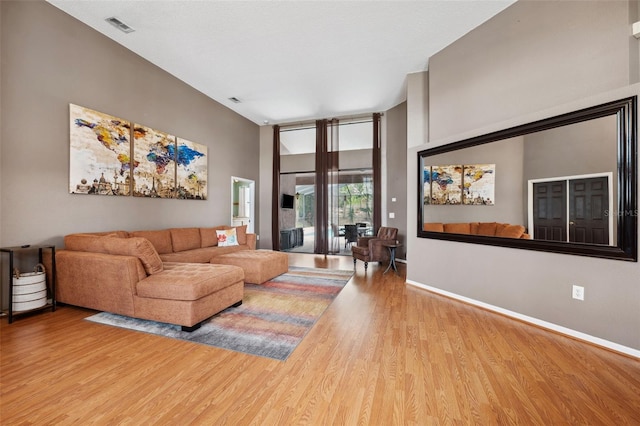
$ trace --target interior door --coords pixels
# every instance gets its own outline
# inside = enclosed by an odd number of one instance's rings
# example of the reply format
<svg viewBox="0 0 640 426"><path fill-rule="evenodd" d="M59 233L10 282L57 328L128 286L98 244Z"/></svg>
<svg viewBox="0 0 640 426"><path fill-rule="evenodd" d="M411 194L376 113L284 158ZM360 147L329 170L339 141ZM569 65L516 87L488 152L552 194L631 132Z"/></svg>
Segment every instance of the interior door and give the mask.
<svg viewBox="0 0 640 426"><path fill-rule="evenodd" d="M566 181L555 181L553 182L542 182L533 184L534 204L533 212L534 214L534 235L535 239L539 239L557 241L567 241L567 188Z"/></svg>
<svg viewBox="0 0 640 426"><path fill-rule="evenodd" d="M255 181L237 177L231 177L231 184L232 200L231 205L231 225L236 226L247 225L247 232L254 233L255 231L254 225L255 221Z"/></svg>
<svg viewBox="0 0 640 426"><path fill-rule="evenodd" d="M533 184L533 218L534 238L546 240L609 245L610 236L610 217L606 214L609 209L609 176L604 176L567 179L557 181L539 182Z"/></svg>
<svg viewBox="0 0 640 426"><path fill-rule="evenodd" d="M569 180L569 241L574 242L598 244L609 244L609 218L607 214L609 196L608 191L608 181L607 177L596 177L592 178Z"/></svg>

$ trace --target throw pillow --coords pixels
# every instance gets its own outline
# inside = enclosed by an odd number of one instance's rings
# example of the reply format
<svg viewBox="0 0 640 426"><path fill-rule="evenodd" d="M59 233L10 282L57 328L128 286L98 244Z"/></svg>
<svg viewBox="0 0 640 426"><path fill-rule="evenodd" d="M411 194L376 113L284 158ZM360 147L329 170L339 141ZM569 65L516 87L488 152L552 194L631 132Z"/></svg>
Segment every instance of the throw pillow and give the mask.
<svg viewBox="0 0 640 426"><path fill-rule="evenodd" d="M241 225L243 226L239 226L233 227L236 229L236 233L237 239L239 245L246 245L247 243L247 225Z"/></svg>
<svg viewBox="0 0 640 426"><path fill-rule="evenodd" d="M238 242L235 228L225 230L218 230L216 231L218 243L218 246L232 246L239 245Z"/></svg>
<svg viewBox="0 0 640 426"><path fill-rule="evenodd" d="M91 247L86 251L116 255L137 257L141 262L147 274L152 275L163 271L163 264L159 255L150 241L145 238L140 237L122 238L108 235L108 236L99 237L95 239Z"/></svg>

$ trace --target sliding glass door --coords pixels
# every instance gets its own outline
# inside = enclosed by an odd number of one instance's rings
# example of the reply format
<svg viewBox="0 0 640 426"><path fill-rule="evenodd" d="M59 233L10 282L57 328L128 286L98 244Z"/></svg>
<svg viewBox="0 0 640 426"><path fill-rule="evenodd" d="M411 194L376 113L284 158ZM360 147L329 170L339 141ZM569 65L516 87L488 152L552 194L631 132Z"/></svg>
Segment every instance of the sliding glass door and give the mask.
<svg viewBox="0 0 640 426"><path fill-rule="evenodd" d="M357 237L372 233L375 215L373 205L374 196L373 183L373 128L371 118L358 120L341 120L337 128L337 136L334 129L333 139L338 139L336 152L337 166L332 175L330 192L333 202L329 204L331 224L331 231L328 237L329 241L330 253L335 254L351 255L351 246L356 244Z"/></svg>
<svg viewBox="0 0 640 426"><path fill-rule="evenodd" d="M285 251L328 254L351 254L351 246L355 243L357 236L373 234L375 222L375 195L374 175L374 126L371 117L357 120L320 120L314 125L285 127L275 136L279 150L278 191L278 219L279 249Z"/></svg>
<svg viewBox="0 0 640 426"><path fill-rule="evenodd" d="M335 187L336 200L333 204L334 212L332 226L332 231L330 235L330 253L351 255L351 246L356 243L358 236L372 235L373 231L374 216L373 201L373 177L371 169L355 169L353 170L340 170L337 183Z"/></svg>
<svg viewBox="0 0 640 426"><path fill-rule="evenodd" d="M278 200L279 216L278 222L280 250L297 252L314 253L314 246L316 219L315 151L316 136L314 127L303 127L281 130L279 147L280 155L280 169L279 173L280 199Z"/></svg>

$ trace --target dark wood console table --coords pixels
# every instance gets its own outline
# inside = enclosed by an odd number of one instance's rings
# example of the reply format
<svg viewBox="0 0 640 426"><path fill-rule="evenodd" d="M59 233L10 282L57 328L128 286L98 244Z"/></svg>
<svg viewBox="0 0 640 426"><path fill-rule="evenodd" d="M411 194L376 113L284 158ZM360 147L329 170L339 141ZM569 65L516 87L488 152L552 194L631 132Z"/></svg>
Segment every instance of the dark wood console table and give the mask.
<svg viewBox="0 0 640 426"><path fill-rule="evenodd" d="M55 253L55 245L23 245L25 246L6 247L0 248L0 253L9 253L9 266L8 270L9 284L9 298L8 321L10 325L13 322L14 316L35 312L51 308L52 312L56 310L56 295L55 282L56 276ZM50 285L47 286L47 291L50 292L51 302L37 308L16 312L13 309L13 280L14 258L14 254L19 254L28 251L38 250L38 257L39 263L43 263L43 250L47 249L51 251L51 258Z"/></svg>

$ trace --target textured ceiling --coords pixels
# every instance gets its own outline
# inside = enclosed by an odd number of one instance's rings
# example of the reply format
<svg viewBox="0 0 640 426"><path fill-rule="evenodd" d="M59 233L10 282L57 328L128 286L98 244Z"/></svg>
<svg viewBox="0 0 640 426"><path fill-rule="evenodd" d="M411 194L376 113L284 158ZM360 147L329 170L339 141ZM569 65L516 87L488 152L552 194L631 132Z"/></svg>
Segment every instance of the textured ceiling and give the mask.
<svg viewBox="0 0 640 426"><path fill-rule="evenodd" d="M112 1L106 0L47 0L52 4L161 68L213 99L261 126L266 120L271 124L354 115L388 110L406 99L406 74L427 70L429 57L512 4L515 0L435 1L172 1L146 0ZM126 35L104 21L113 16L136 30ZM230 102L229 97L236 97L241 103Z"/></svg>

